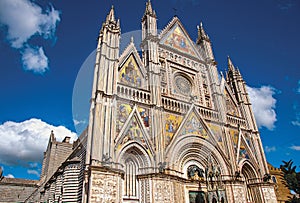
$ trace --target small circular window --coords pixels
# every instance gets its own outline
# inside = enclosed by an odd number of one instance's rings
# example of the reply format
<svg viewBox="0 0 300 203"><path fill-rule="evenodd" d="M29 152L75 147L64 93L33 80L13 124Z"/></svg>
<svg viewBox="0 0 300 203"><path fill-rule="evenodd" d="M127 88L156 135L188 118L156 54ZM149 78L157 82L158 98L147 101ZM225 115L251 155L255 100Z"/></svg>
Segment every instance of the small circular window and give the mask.
<svg viewBox="0 0 300 203"><path fill-rule="evenodd" d="M185 77L181 75L176 75L174 79L175 83L176 91L179 91L177 92L185 95L190 95L190 94L192 90L192 85L190 81Z"/></svg>

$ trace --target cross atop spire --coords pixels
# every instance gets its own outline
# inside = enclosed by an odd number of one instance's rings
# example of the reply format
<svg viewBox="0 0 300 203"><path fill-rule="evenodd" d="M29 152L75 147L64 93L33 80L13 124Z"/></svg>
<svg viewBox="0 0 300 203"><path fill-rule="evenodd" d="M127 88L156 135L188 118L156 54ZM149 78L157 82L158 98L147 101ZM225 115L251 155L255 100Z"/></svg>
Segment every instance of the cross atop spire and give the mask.
<svg viewBox="0 0 300 203"><path fill-rule="evenodd" d="M113 4L109 13L106 18L106 22L108 23L109 22L115 22L114 8Z"/></svg>

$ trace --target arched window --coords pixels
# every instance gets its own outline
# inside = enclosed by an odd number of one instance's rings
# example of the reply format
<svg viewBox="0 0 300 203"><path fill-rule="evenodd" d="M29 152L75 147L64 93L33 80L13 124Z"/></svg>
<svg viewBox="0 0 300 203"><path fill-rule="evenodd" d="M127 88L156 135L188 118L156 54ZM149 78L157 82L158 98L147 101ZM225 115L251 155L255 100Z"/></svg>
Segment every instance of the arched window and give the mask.
<svg viewBox="0 0 300 203"><path fill-rule="evenodd" d="M217 201L215 197L212 199L212 203L217 203Z"/></svg>
<svg viewBox="0 0 300 203"><path fill-rule="evenodd" d="M275 176L273 174L272 179L273 183L277 183L277 180Z"/></svg>
<svg viewBox="0 0 300 203"><path fill-rule="evenodd" d="M130 158L126 160L125 165L125 179L124 196L129 197L137 197L137 192L138 188L137 185L138 185L136 176L137 174L137 168L136 163Z"/></svg>

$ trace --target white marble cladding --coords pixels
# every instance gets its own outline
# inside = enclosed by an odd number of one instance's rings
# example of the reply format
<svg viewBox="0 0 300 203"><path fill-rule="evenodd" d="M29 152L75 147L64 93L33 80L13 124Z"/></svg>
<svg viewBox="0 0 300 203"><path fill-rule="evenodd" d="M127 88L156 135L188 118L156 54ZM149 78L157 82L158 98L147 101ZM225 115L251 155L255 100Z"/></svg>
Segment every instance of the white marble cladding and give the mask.
<svg viewBox="0 0 300 203"><path fill-rule="evenodd" d="M273 186L269 187L271 186L263 186L262 188L263 198L264 196L264 201L267 203L277 203L276 195L274 190Z"/></svg>
<svg viewBox="0 0 300 203"><path fill-rule="evenodd" d="M160 47L158 49L160 58L164 58L171 61L194 70L199 71L205 71L205 65L202 63L196 61L189 58L173 52L171 51L169 51Z"/></svg>
<svg viewBox="0 0 300 203"><path fill-rule="evenodd" d="M119 97L133 101L139 102L141 103L150 104L151 100L149 91L147 91L139 89L133 87L125 86L127 85L118 84L117 89L118 97Z"/></svg>
<svg viewBox="0 0 300 203"><path fill-rule="evenodd" d="M91 202L112 203L117 203L122 202L121 197L122 199L122 185L123 181L121 177L117 175L109 173L97 171L93 171L90 178L91 178L90 199Z"/></svg>

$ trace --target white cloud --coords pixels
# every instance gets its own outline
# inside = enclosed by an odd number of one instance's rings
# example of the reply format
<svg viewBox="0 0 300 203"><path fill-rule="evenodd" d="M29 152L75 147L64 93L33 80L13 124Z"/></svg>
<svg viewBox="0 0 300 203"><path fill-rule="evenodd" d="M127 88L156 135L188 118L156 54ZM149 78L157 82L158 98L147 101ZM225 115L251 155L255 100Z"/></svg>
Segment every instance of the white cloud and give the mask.
<svg viewBox="0 0 300 203"><path fill-rule="evenodd" d="M36 162L32 163L29 163L29 167L32 168L37 168L38 167L38 163Z"/></svg>
<svg viewBox="0 0 300 203"><path fill-rule="evenodd" d="M82 124L86 124L86 120L79 120L73 119L74 125L76 126Z"/></svg>
<svg viewBox="0 0 300 203"><path fill-rule="evenodd" d="M291 146L290 149L298 151L300 151L300 146Z"/></svg>
<svg viewBox="0 0 300 203"><path fill-rule="evenodd" d="M56 138L60 141L66 136L70 136L72 141L77 138L76 133L72 132L63 126L54 126L47 123L39 119L32 118L32 119L21 122L8 121L0 125L0 163L8 165L27 165L29 169L34 169L35 162L41 162L43 155L43 153L46 149L51 131L52 129Z"/></svg>
<svg viewBox="0 0 300 203"><path fill-rule="evenodd" d="M276 109L276 99L272 96L276 93L274 88L270 86L263 86L259 88L255 88L247 86L247 89L249 94L250 100L252 104L253 110L256 120L258 127L265 127L270 130L274 129L275 127L275 122L277 121L276 116L275 107Z"/></svg>
<svg viewBox="0 0 300 203"><path fill-rule="evenodd" d="M57 24L60 20L60 13L51 6L47 9L43 9L32 1L28 0L0 0L0 25L4 26L7 30L7 34L6 38L12 47L17 49L22 52L25 47L25 53L27 47L34 47L28 41L34 36L39 36L45 39L51 39L55 38L54 34L56 29ZM28 69L36 72L40 72L40 65L41 65L39 60L31 60L31 62L37 62L37 64L31 64ZM40 50L44 50L39 48L39 55L46 59L45 53L41 54ZM39 67L36 71L35 67ZM43 61L49 61L44 59Z"/></svg>
<svg viewBox="0 0 300 203"><path fill-rule="evenodd" d="M46 39L51 38L54 33L56 28L56 24L60 21L59 12L52 7L44 11L36 4L28 0L0 0L0 22L7 27L8 32L7 34L7 38L11 44L11 46L15 48L19 48L23 47L24 43L34 35L39 35Z"/></svg>
<svg viewBox="0 0 300 203"><path fill-rule="evenodd" d="M276 147L275 146L269 147L271 146L265 146L265 150L267 153L276 151Z"/></svg>
<svg viewBox="0 0 300 203"><path fill-rule="evenodd" d="M8 178L15 178L14 175L10 174L9 174L4 177Z"/></svg>
<svg viewBox="0 0 300 203"><path fill-rule="evenodd" d="M36 177L40 177L40 174L37 170L29 169L27 171L28 174L32 174L38 176Z"/></svg>
<svg viewBox="0 0 300 203"><path fill-rule="evenodd" d="M22 53L22 60L25 71L26 70L32 71L36 73L44 73L48 68L48 59L45 55L42 47L37 48L33 48L27 47Z"/></svg>
<svg viewBox="0 0 300 203"><path fill-rule="evenodd" d="M296 103L293 105L293 109L296 115L296 116L295 120L291 122L292 124L292 125L300 127L300 107L298 103Z"/></svg>
<svg viewBox="0 0 300 203"><path fill-rule="evenodd" d="M291 125L298 126L300 127L300 121L298 120L290 122L293 124Z"/></svg>

